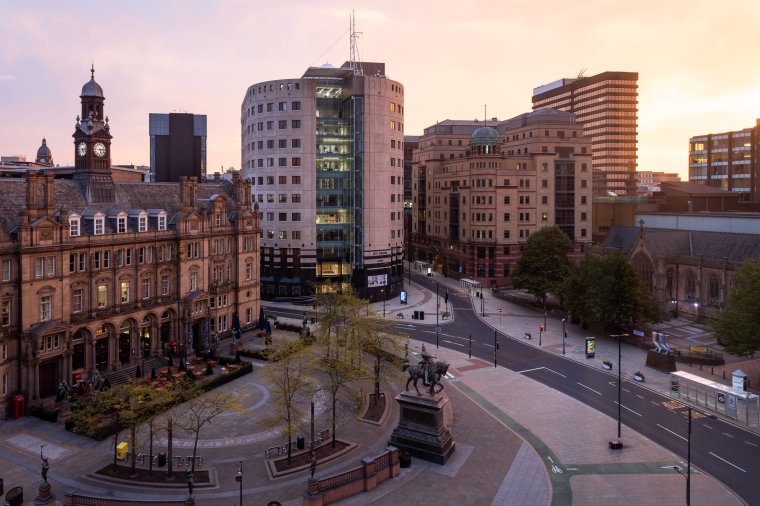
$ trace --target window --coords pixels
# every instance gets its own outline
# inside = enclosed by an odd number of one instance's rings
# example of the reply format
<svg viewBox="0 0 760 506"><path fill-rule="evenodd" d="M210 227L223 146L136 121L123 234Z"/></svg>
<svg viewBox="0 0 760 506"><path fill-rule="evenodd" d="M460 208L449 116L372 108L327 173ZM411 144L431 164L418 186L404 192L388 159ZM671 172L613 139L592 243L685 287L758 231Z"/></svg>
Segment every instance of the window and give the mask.
<svg viewBox="0 0 760 506"><path fill-rule="evenodd" d="M587 197L585 196L581 196L581 204L587 204Z"/></svg>
<svg viewBox="0 0 760 506"><path fill-rule="evenodd" d="M126 224L127 220L126 217L118 217L117 220L117 233L125 233L126 231Z"/></svg>
<svg viewBox="0 0 760 506"><path fill-rule="evenodd" d="M197 289L197 272L191 272L190 275L190 291L196 291Z"/></svg>
<svg viewBox="0 0 760 506"><path fill-rule="evenodd" d="M266 122L266 129L269 130L273 130L274 128L274 121L272 120Z"/></svg>
<svg viewBox="0 0 760 506"><path fill-rule="evenodd" d="M267 110L267 112L272 112L273 110L273 103L268 103L266 104Z"/></svg>
<svg viewBox="0 0 760 506"><path fill-rule="evenodd" d="M583 179L581 181L581 188L587 188L587 180Z"/></svg>
<svg viewBox="0 0 760 506"><path fill-rule="evenodd" d="M126 265L132 265L132 249L130 248L128 248L125 250L126 254Z"/></svg>
<svg viewBox="0 0 760 506"><path fill-rule="evenodd" d="M291 179L291 183L295 185L296 184L301 184L301 176L292 176Z"/></svg>
<svg viewBox="0 0 760 506"><path fill-rule="evenodd" d="M292 213L291 220L292 221L301 221L301 213Z"/></svg>
<svg viewBox="0 0 760 506"><path fill-rule="evenodd" d="M250 308L246 308L246 324L248 324L252 323L252 309Z"/></svg>
<svg viewBox="0 0 760 506"><path fill-rule="evenodd" d="M4 327L10 325L11 321L11 299L3 299L0 314L0 324Z"/></svg>
<svg viewBox="0 0 760 506"><path fill-rule="evenodd" d="M83 311L83 289L76 289L73 291L72 302L72 312L77 313Z"/></svg>
<svg viewBox="0 0 760 506"><path fill-rule="evenodd" d="M291 234L291 238L295 240L300 240L301 238L301 232L299 231L292 231Z"/></svg>
<svg viewBox="0 0 760 506"><path fill-rule="evenodd" d="M170 284L169 286L170 280L168 275L162 275L161 281L162 287L162 295L167 296L165 295L169 295L170 291L169 292Z"/></svg>
<svg viewBox="0 0 760 506"><path fill-rule="evenodd" d="M283 212L279 213L278 214L278 221L287 221L287 213Z"/></svg>
<svg viewBox="0 0 760 506"><path fill-rule="evenodd" d="M291 147L294 148L300 148L301 146L301 139L292 139L291 142Z"/></svg>
<svg viewBox="0 0 760 506"><path fill-rule="evenodd" d="M151 278L144 278L142 281L142 298L145 299L151 298L150 297Z"/></svg>
<svg viewBox="0 0 760 506"><path fill-rule="evenodd" d="M301 120L296 119L292 119L294 120L291 120L291 128L296 129L302 128L301 127Z"/></svg>
<svg viewBox="0 0 760 506"><path fill-rule="evenodd" d="M2 263L2 281L10 281L11 279L11 266L12 264L10 259L5 259Z"/></svg>
<svg viewBox="0 0 760 506"><path fill-rule="evenodd" d="M299 194L292 194L291 197L291 202L294 203L300 203L301 201L301 195Z"/></svg>
<svg viewBox="0 0 760 506"><path fill-rule="evenodd" d="M48 321L52 319L52 297L49 295L43 295L40 299L40 321Z"/></svg>
<svg viewBox="0 0 760 506"><path fill-rule="evenodd" d="M541 204L548 204L548 196L542 196L541 200L542 200Z"/></svg>
<svg viewBox="0 0 760 506"><path fill-rule="evenodd" d="M166 230L166 216L164 215L159 215L158 218L158 230Z"/></svg>
<svg viewBox="0 0 760 506"><path fill-rule="evenodd" d="M110 268L110 251L105 251L102 253L103 257L103 268L106 269Z"/></svg>
<svg viewBox="0 0 760 506"><path fill-rule="evenodd" d="M249 280L248 281L252 279L252 269L253 267L251 262L246 262L245 267L245 280Z"/></svg>
<svg viewBox="0 0 760 506"><path fill-rule="evenodd" d="M38 280L39 279L44 277L44 258L36 258L35 261L35 276Z"/></svg>
<svg viewBox="0 0 760 506"><path fill-rule="evenodd" d="M84 273L87 269L87 254L85 253L80 253L78 258L79 262L79 271Z"/></svg>
<svg viewBox="0 0 760 506"><path fill-rule="evenodd" d="M145 263L145 248L143 247L139 247L138 249L137 247L137 252L138 264L142 264Z"/></svg>
<svg viewBox="0 0 760 506"><path fill-rule="evenodd" d="M278 123L278 129L287 129L287 120L279 120Z"/></svg>
<svg viewBox="0 0 760 506"><path fill-rule="evenodd" d="M101 252L97 251L93 253L93 269L97 270L100 269L101 257Z"/></svg>
<svg viewBox="0 0 760 506"><path fill-rule="evenodd" d="M296 167L302 166L301 165L301 158L299 157L293 157L291 160L291 166Z"/></svg>
<svg viewBox="0 0 760 506"><path fill-rule="evenodd" d="M94 223L94 234L97 235L103 235L104 233L104 218L95 218Z"/></svg>
<svg viewBox="0 0 760 506"><path fill-rule="evenodd" d="M281 111L286 111L287 109L287 102L279 102L278 106L278 110Z"/></svg>
<svg viewBox="0 0 760 506"><path fill-rule="evenodd" d="M78 218L71 218L69 223L70 229L70 236L75 237L80 235L80 219Z"/></svg>
<svg viewBox="0 0 760 506"><path fill-rule="evenodd" d="M130 302L129 301L129 291L130 285L129 281L121 281L120 284L120 299L122 304Z"/></svg>
<svg viewBox="0 0 760 506"><path fill-rule="evenodd" d="M278 142L278 148L282 149L287 148L287 139L279 139Z"/></svg>
<svg viewBox="0 0 760 506"><path fill-rule="evenodd" d="M587 221L587 214L586 212L582 212L581 215L581 221Z"/></svg>
<svg viewBox="0 0 760 506"><path fill-rule="evenodd" d="M138 219L138 230L139 232L143 232L147 231L147 216L139 216Z"/></svg>
<svg viewBox="0 0 760 506"><path fill-rule="evenodd" d="M293 101L291 104L291 106L292 110L296 111L301 109L301 105L300 101Z"/></svg>
<svg viewBox="0 0 760 506"><path fill-rule="evenodd" d="M278 158L278 166L281 167L286 167L287 165L287 158L285 157L282 157Z"/></svg>

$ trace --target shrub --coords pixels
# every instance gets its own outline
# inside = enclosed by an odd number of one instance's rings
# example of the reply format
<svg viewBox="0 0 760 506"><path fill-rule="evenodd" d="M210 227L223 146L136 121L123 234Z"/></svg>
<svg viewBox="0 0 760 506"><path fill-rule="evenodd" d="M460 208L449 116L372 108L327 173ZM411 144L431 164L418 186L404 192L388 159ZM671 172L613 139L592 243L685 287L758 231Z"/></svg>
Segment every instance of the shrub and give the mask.
<svg viewBox="0 0 760 506"><path fill-rule="evenodd" d="M53 423L57 422L59 411L57 408L50 408L40 404L34 404L30 406L30 413L31 415L46 421L53 422Z"/></svg>

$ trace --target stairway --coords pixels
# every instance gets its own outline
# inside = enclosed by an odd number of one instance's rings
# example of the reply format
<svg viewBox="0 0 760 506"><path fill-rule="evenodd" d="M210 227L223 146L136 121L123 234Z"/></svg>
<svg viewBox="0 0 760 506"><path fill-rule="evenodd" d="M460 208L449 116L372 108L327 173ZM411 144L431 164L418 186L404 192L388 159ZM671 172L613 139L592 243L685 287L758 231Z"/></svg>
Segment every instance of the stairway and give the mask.
<svg viewBox="0 0 760 506"><path fill-rule="evenodd" d="M129 384L136 376L136 372L138 365L142 366L142 364L129 364L116 371L109 372L104 375L104 381L107 377L111 385L124 384ZM158 371L162 367L167 366L167 362L164 358L160 358L156 358L146 359L144 362L143 376L149 376L152 368L154 368Z"/></svg>

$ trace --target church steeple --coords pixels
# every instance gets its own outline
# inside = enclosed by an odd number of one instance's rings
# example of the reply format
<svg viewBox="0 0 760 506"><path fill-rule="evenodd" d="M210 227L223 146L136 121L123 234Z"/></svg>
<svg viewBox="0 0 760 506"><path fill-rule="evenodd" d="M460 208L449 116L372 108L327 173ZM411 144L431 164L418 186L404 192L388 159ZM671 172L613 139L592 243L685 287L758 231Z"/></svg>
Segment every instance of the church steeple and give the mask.
<svg viewBox="0 0 760 506"><path fill-rule="evenodd" d="M111 174L110 146L112 138L108 118L104 116L104 102L105 98L102 88L94 79L94 65L90 68L91 78L83 87L80 95L82 116L77 116L74 135L75 165L76 169L74 179L78 181L89 202L98 203L114 202L113 180Z"/></svg>

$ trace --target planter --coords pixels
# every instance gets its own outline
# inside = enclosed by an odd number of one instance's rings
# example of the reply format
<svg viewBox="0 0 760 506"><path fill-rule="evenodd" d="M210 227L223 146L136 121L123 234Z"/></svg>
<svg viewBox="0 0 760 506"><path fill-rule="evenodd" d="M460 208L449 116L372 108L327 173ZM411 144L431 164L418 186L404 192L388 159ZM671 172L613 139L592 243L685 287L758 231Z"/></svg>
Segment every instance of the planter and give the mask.
<svg viewBox="0 0 760 506"><path fill-rule="evenodd" d="M401 468L406 468L410 467L411 463L411 453L407 451L400 451L398 455L399 457L399 463Z"/></svg>
<svg viewBox="0 0 760 506"><path fill-rule="evenodd" d="M634 374L633 379L638 382L643 382L645 381L645 377L642 375L638 374Z"/></svg>
<svg viewBox="0 0 760 506"><path fill-rule="evenodd" d="M612 363L602 363L602 365L603 369L607 370L611 370L612 368Z"/></svg>

